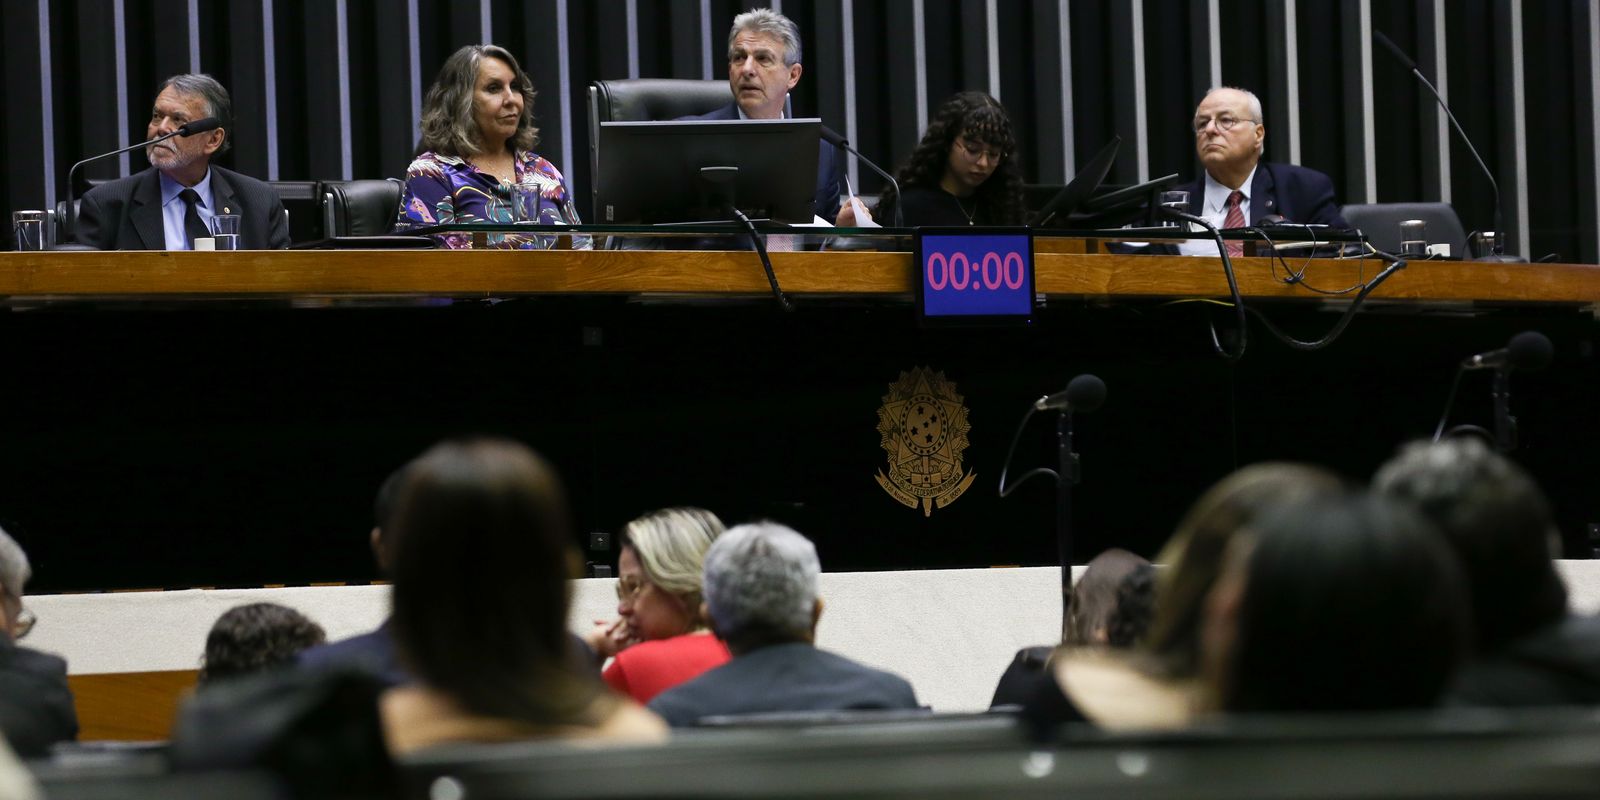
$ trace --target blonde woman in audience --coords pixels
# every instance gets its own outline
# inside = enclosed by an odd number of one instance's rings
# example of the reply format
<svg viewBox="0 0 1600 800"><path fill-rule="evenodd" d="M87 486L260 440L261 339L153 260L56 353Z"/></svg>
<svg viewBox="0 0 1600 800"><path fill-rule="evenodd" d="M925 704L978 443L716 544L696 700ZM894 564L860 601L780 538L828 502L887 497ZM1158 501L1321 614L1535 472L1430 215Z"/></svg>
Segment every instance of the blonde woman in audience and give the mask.
<svg viewBox="0 0 1600 800"><path fill-rule="evenodd" d="M1027 713L1041 724L1086 720L1106 729L1172 729L1187 726L1200 704L1201 625L1206 597L1216 583L1229 542L1263 513L1344 492L1344 482L1337 476L1314 466L1283 463L1264 463L1242 468L1212 487L1193 505L1156 561L1163 566L1157 575L1154 617L1142 645L1127 653L1093 648L1062 649L1053 660L1050 676L1026 706Z"/></svg>
<svg viewBox="0 0 1600 800"><path fill-rule="evenodd" d="M418 683L389 690L382 699L381 714L388 745L396 755L451 742L490 742L539 738L570 738L625 742L656 741L666 737L663 721L571 666L566 625L571 579L579 562L565 495L553 468L525 447L500 439L440 443L410 466L398 493L393 520L393 631L402 660Z"/></svg>
<svg viewBox="0 0 1600 800"><path fill-rule="evenodd" d="M620 536L619 575L617 586L619 619L609 625L599 624L587 641L600 659L613 658L602 674L607 685L645 704L660 692L694 678L708 670L728 662L732 656L724 643L712 635L702 610L703 562L706 552L725 527L713 513L698 508L675 508L655 512L631 521Z"/></svg>

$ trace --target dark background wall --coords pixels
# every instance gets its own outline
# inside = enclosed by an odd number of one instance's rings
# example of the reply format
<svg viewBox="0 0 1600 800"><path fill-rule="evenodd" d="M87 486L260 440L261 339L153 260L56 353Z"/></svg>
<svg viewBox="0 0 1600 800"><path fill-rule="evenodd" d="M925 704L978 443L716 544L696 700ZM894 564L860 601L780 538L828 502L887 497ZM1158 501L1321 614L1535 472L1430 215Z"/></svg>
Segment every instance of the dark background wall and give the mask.
<svg viewBox="0 0 1600 800"><path fill-rule="evenodd" d="M1212 84L1240 85L1258 92L1266 106L1269 158L1303 163L1332 174L1342 202L1442 199L1454 203L1469 229L1492 228L1490 190L1470 157L1409 74L1369 40L1373 29L1388 33L1441 85L1500 185L1512 249L1536 258L1555 252L1566 261L1597 261L1596 91L1600 91L1600 3L1591 0L842 0L773 0L803 31L806 71L793 102L798 114L820 116L882 162L900 162L941 99L961 89L989 89L1009 107L1022 133L1022 163L1030 181L1062 182L1114 132L1128 142L1111 178L1120 183L1195 169L1187 122L1200 95ZM741 0L6 0L0 101L6 162L0 170L0 210L38 207L64 195L66 170L78 158L140 140L156 82L174 72L198 70L216 74L236 95L237 143L230 166L271 180L399 176L410 159L421 95L446 56L462 44L493 40L517 53L539 89L540 150L570 176L580 197L588 197L587 87L592 80L634 77L724 78L723 48L732 15L757 3ZM88 177L114 177L146 166L138 153L89 168ZM876 177L863 169L856 182L867 192L879 188Z"/></svg>

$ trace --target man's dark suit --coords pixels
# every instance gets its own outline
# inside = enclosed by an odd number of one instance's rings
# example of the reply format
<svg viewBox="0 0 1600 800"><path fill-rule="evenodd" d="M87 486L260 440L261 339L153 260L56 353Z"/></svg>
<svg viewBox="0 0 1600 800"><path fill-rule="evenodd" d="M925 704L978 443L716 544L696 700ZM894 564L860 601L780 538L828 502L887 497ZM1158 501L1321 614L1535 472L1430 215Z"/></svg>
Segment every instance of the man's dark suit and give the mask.
<svg viewBox="0 0 1600 800"><path fill-rule="evenodd" d="M165 250L166 246L159 172L153 167L134 175L98 186L82 196L75 237L82 244L102 250ZM215 213L232 213L241 215L241 249L283 249L289 247L290 240L284 208L275 190L264 182L212 165L210 171Z"/></svg>
<svg viewBox="0 0 1600 800"><path fill-rule="evenodd" d="M0 635L0 729L16 752L25 758L47 756L50 746L58 742L75 740L79 730L73 697L67 681L66 661L58 657L19 646Z"/></svg>
<svg viewBox="0 0 1600 800"><path fill-rule="evenodd" d="M673 726L691 726L705 716L792 711L820 711L866 709L919 709L912 686L901 677L868 667L805 643L788 643L767 646L738 655L731 661L656 696L647 706Z"/></svg>
<svg viewBox="0 0 1600 800"><path fill-rule="evenodd" d="M1315 170L1288 164L1259 162L1251 183L1249 221L1254 225L1268 215L1278 215L1293 223L1322 224L1341 229L1350 227L1340 214L1340 207L1335 201L1332 181L1327 175ZM1201 178L1175 188L1190 192L1190 213L1200 216L1204 213L1205 181Z"/></svg>
<svg viewBox="0 0 1600 800"><path fill-rule="evenodd" d="M410 683L412 679L409 673L400 663L391 629L391 621L386 620L378 629L365 634L307 649L297 656L298 666L314 670L338 670L359 672L373 676L386 686L397 686Z"/></svg>
<svg viewBox="0 0 1600 800"><path fill-rule="evenodd" d="M813 203L814 213L831 224L839 211L843 184L844 163L836 147L819 138L819 146L817 172L817 184ZM706 114L681 118L685 120L740 120L737 105L731 104Z"/></svg>

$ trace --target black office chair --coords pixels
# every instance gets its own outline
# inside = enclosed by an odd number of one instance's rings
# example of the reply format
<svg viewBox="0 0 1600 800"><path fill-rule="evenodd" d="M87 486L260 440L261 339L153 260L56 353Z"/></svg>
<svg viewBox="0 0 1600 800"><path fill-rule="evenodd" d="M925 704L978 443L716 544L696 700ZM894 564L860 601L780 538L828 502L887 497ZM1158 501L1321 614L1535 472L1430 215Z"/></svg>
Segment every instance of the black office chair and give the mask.
<svg viewBox="0 0 1600 800"><path fill-rule="evenodd" d="M1374 247L1386 253L1398 253L1401 248L1400 223L1407 220L1421 220L1425 223L1428 242L1435 244L1449 244L1452 258L1470 258L1467 248L1467 237L1462 224L1454 209L1448 203L1398 203L1356 204L1344 206L1341 214L1352 227L1363 232Z"/></svg>
<svg viewBox="0 0 1600 800"><path fill-rule="evenodd" d="M322 183L323 232L325 237L376 236L388 235L394 227L405 185L395 178L345 181L326 181Z"/></svg>

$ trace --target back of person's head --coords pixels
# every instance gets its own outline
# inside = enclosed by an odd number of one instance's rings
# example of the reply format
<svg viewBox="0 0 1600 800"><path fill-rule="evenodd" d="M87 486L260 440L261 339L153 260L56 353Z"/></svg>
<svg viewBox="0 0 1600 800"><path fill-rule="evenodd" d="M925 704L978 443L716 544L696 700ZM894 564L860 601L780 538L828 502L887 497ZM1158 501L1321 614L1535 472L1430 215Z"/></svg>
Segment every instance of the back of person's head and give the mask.
<svg viewBox="0 0 1600 800"><path fill-rule="evenodd" d="M705 555L705 599L713 629L737 654L766 644L810 640L816 619L820 563L814 546L806 537L785 526L770 521L736 526L721 536Z"/></svg>
<svg viewBox="0 0 1600 800"><path fill-rule="evenodd" d="M1156 597L1156 567L1147 563L1136 567L1124 577L1117 587L1115 609L1110 618L1107 636L1107 645L1113 648L1132 648L1142 644L1147 635L1154 613Z"/></svg>
<svg viewBox="0 0 1600 800"><path fill-rule="evenodd" d="M291 665L301 651L324 642L326 637L322 627L296 610L279 604L262 602L238 606L222 614L208 633L198 681L202 684Z"/></svg>
<svg viewBox="0 0 1600 800"><path fill-rule="evenodd" d="M1459 564L1424 517L1408 505L1372 494L1320 499L1279 508L1258 518L1232 544L1225 573L1208 601L1206 631L1208 685L1223 710L1245 712L1337 712L1425 708L1436 704L1470 645L1470 628Z"/></svg>
<svg viewBox="0 0 1600 800"><path fill-rule="evenodd" d="M553 468L526 447L504 439L448 441L433 447L407 468L397 499L389 535L393 536L393 631L402 660L424 684L452 696L468 712L537 723L592 722L609 712L598 684L567 669L569 581L577 568L572 525L563 488Z"/></svg>
<svg viewBox="0 0 1600 800"><path fill-rule="evenodd" d="M1064 620L1063 644L1070 646L1104 645L1109 643L1110 624L1117 607L1117 591L1124 579L1138 567L1149 563L1146 559L1122 549L1113 548L1103 552L1090 561L1072 588Z"/></svg>
<svg viewBox="0 0 1600 800"><path fill-rule="evenodd" d="M711 512L701 508L681 507L655 511L629 522L619 537L619 550L624 547L632 549L646 578L657 587L683 599L689 609L698 609L702 598L703 564L706 551L725 529L722 521Z"/></svg>
<svg viewBox="0 0 1600 800"><path fill-rule="evenodd" d="M186 73L171 76L162 81L157 89L157 94L169 88L178 93L201 98L207 106L206 115L218 118L225 135L223 142L214 155L219 156L232 148L234 126L232 112L231 95L223 85L209 74L199 73Z"/></svg>
<svg viewBox="0 0 1600 800"><path fill-rule="evenodd" d="M24 617L22 599L26 584L31 578L31 566L25 551L9 534L0 528L0 636L10 639L19 637L26 632L25 627L18 622Z"/></svg>
<svg viewBox="0 0 1600 800"><path fill-rule="evenodd" d="M398 494L410 464L408 463L390 473L378 489L373 502L373 527L370 533L370 544L381 573L387 576L392 568L391 537L384 533L390 528Z"/></svg>
<svg viewBox="0 0 1600 800"><path fill-rule="evenodd" d="M1475 438L1455 438L1433 443L1416 443L1406 447L1375 474L1373 486L1379 493L1414 504L1431 520L1462 561L1471 594L1477 644L1481 651L1492 653L1512 641L1560 619L1567 611L1567 593L1552 560L1558 539L1548 503L1533 479L1522 469Z"/></svg>
<svg viewBox="0 0 1600 800"><path fill-rule="evenodd" d="M1252 523L1257 516L1281 505L1292 505L1343 492L1344 486L1340 477L1316 466L1268 461L1239 469L1206 491L1188 511L1156 562L1166 565L1157 580L1156 609L1145 644L1152 668L1170 678L1196 677L1200 667L1200 628L1205 602L1221 570L1223 554L1236 532Z"/></svg>

